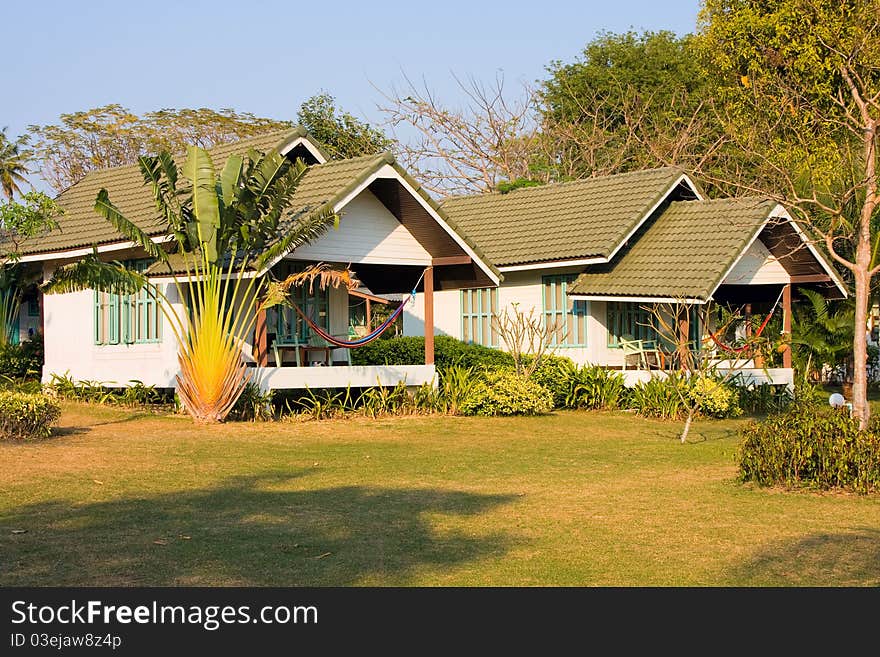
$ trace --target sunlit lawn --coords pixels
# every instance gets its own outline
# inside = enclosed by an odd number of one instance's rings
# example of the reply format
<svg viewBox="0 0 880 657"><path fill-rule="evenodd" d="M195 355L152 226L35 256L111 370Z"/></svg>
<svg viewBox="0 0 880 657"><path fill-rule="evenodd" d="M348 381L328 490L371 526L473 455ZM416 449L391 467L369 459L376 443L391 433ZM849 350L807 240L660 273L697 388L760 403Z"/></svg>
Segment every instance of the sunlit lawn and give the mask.
<svg viewBox="0 0 880 657"><path fill-rule="evenodd" d="M676 442L680 424L643 420L625 413L566 412L538 418L491 419L428 417L196 427L186 418L151 416L133 411L67 404L58 437L38 444L0 444L0 585L880 585L880 497L767 490L736 482L737 421L697 423L689 445Z"/></svg>

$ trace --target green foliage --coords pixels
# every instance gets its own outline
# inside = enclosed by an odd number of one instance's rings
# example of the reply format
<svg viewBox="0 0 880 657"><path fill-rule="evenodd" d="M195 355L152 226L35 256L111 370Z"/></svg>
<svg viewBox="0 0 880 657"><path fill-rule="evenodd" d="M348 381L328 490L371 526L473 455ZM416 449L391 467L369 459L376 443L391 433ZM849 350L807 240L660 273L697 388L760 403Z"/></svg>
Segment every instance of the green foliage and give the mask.
<svg viewBox="0 0 880 657"><path fill-rule="evenodd" d="M236 401L228 417L233 420L242 421L268 421L274 419L273 398L273 390L263 392L257 384L249 381Z"/></svg>
<svg viewBox="0 0 880 657"><path fill-rule="evenodd" d="M516 189L540 186L542 182L525 178L518 178L512 181L500 181L495 187L496 191L502 194L506 194Z"/></svg>
<svg viewBox="0 0 880 657"><path fill-rule="evenodd" d="M167 395L152 385L146 385L141 380L131 379L125 387L109 387L107 382L84 380L77 381L68 373L61 375L52 372L50 381L46 386L47 392L56 397L76 401L101 405L111 405L133 407L154 407L167 405Z"/></svg>
<svg viewBox="0 0 880 657"><path fill-rule="evenodd" d="M809 304L797 304L794 308L795 315L792 325L792 336L793 354L801 372L807 377L817 379L824 365L835 366L843 364L847 370L847 379L850 380L855 310L852 297L839 301L830 301L818 292L803 288L798 291L808 298Z"/></svg>
<svg viewBox="0 0 880 657"><path fill-rule="evenodd" d="M554 179L568 179L635 170L673 163L685 166L705 165L723 151L718 148L719 127L707 110L707 99L711 92L712 79L704 73L695 56L691 36L680 37L669 31L636 33L631 31L622 34L604 33L589 42L578 59L572 63L554 62L548 67L549 77L540 88L544 138L554 144L551 158L534 166L549 169Z"/></svg>
<svg viewBox="0 0 880 657"><path fill-rule="evenodd" d="M573 366L568 370L566 379L565 394L562 405L567 408L584 409L616 409L625 401L627 393L623 375L619 372L599 366L584 365L578 368Z"/></svg>
<svg viewBox="0 0 880 657"><path fill-rule="evenodd" d="M184 152L189 144L206 148L292 127L292 122L263 118L229 109L165 109L138 116L116 103L92 109L61 115L58 125L28 126L36 141L36 153L42 164L42 175L57 192L71 186L91 171L108 167L137 163L139 156L165 151L176 153Z"/></svg>
<svg viewBox="0 0 880 657"><path fill-rule="evenodd" d="M439 371L439 381L437 405L442 412L455 415L460 414L463 406L472 395L478 379L476 366L451 365Z"/></svg>
<svg viewBox="0 0 880 657"><path fill-rule="evenodd" d="M14 195L21 192L20 185L26 182L26 175L29 171L27 165L30 155L25 149L28 140L23 136L15 140L10 140L6 134L5 126L0 132L0 187L7 199L11 201Z"/></svg>
<svg viewBox="0 0 880 657"><path fill-rule="evenodd" d="M568 406L567 400L571 387L571 380L577 370L570 358L552 355L545 355L531 376L533 380L552 393L554 407L561 408ZM526 361L531 360L526 357Z"/></svg>
<svg viewBox="0 0 880 657"><path fill-rule="evenodd" d="M686 387L688 382L682 377L672 373L668 378L654 377L645 382L640 381L630 389L627 398L627 406L644 417L666 419L680 419L687 415L687 409L683 395L687 394Z"/></svg>
<svg viewBox="0 0 880 657"><path fill-rule="evenodd" d="M21 202L10 201L0 205L0 240L3 244L4 256L14 259L18 257L21 244L24 240L36 238L58 228L57 217L63 214L63 209L56 204L54 200L42 192L31 191L24 194Z"/></svg>
<svg viewBox="0 0 880 657"><path fill-rule="evenodd" d="M361 121L346 111L342 110L336 106L336 99L330 94L324 92L311 97L303 102L298 113L298 122L318 141L327 148L333 158L349 158L380 153L391 149L394 144L381 130Z"/></svg>
<svg viewBox="0 0 880 657"><path fill-rule="evenodd" d="M40 378L44 358L43 341L42 336L36 334L32 339L17 345L9 344L0 347L0 377L6 377L12 379L27 379Z"/></svg>
<svg viewBox="0 0 880 657"><path fill-rule="evenodd" d="M739 403L739 393L734 387L711 377L697 376L688 377L682 373L670 372L667 377L653 377L646 382L638 382L627 394L627 405L643 416L664 419L681 419L687 416L690 408L696 413L706 417L725 418L739 416L742 412Z"/></svg>
<svg viewBox="0 0 880 657"><path fill-rule="evenodd" d="M525 378L507 369L488 373L476 383L473 389L461 407L461 412L466 415L506 416L517 415L538 415L548 413L553 407L553 398L551 392L531 379Z"/></svg>
<svg viewBox="0 0 880 657"><path fill-rule="evenodd" d="M875 422L865 431L860 431L856 420L851 419L845 409L834 409L827 406L796 404L783 413L773 415L762 421L750 423L742 432L744 439L738 455L740 475L742 481L753 481L761 485L803 486L824 489L840 488L862 493L870 493L880 489L880 426Z"/></svg>
<svg viewBox="0 0 880 657"><path fill-rule="evenodd" d="M465 367L490 368L514 365L512 357L505 352L475 344L469 344L447 336L435 336L435 363L439 371L454 365L461 365ZM352 350L352 365L411 365L424 363L424 337L407 336L375 341L365 346Z"/></svg>
<svg viewBox="0 0 880 657"><path fill-rule="evenodd" d="M413 398L409 395L404 382L400 382L394 387L384 387L380 386L369 388L362 392L358 402L361 412L368 417L373 418L386 415L404 414L414 410Z"/></svg>
<svg viewBox="0 0 880 657"><path fill-rule="evenodd" d="M28 440L48 437L51 433L51 427L59 419L61 412L60 406L57 401L46 395L3 390L0 394L0 438L15 440Z"/></svg>
<svg viewBox="0 0 880 657"><path fill-rule="evenodd" d="M688 394L691 400L702 415L718 418L735 417L743 413L738 403L738 393L728 385L709 377L695 377L688 385Z"/></svg>
<svg viewBox="0 0 880 657"><path fill-rule="evenodd" d="M737 385L736 389L738 393L738 404L743 411L751 415L774 413L784 411L795 399L788 387L783 385L773 385L766 383L755 385Z"/></svg>

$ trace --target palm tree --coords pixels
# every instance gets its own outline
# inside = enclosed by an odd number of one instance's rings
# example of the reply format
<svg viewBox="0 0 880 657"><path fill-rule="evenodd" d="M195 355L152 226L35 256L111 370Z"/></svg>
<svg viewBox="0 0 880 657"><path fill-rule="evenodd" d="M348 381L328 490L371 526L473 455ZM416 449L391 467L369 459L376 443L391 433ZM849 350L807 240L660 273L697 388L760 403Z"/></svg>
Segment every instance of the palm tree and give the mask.
<svg viewBox="0 0 880 657"><path fill-rule="evenodd" d="M851 298L833 305L823 296L817 292L807 289L798 289L810 301L809 305L798 309L792 327L791 341L802 365L805 380L816 371L820 373L824 365L835 366L844 365L844 379L848 382L852 380L852 345L854 325L854 309Z"/></svg>
<svg viewBox="0 0 880 657"><path fill-rule="evenodd" d="M170 250L158 245L114 205L106 188L99 191L94 210L114 226L121 236L134 242L160 263L174 281L179 299L189 299L181 317L160 289L145 277L117 263L103 263L95 252L78 262L59 268L43 290L50 294L92 289L128 294L143 288L156 298L176 337L181 374L177 377L179 395L184 408L196 421L215 422L224 420L249 380L242 356L242 346L262 309L283 302L288 287L298 281L271 282L263 271L282 255L322 234L339 217L326 208L296 213L290 210L292 197L307 169L301 160L293 163L274 150L264 154L251 150L246 158L231 155L218 175L208 151L190 146L184 167L179 168L170 154L139 158L139 166L146 184L151 188L159 211L165 222Z"/></svg>
<svg viewBox="0 0 880 657"><path fill-rule="evenodd" d="M22 148L25 143L23 138L11 142L6 134L7 128L3 128L0 132L0 186L8 200L12 200L14 193L21 193L20 183L26 183L25 176L29 171L26 165L27 157Z"/></svg>

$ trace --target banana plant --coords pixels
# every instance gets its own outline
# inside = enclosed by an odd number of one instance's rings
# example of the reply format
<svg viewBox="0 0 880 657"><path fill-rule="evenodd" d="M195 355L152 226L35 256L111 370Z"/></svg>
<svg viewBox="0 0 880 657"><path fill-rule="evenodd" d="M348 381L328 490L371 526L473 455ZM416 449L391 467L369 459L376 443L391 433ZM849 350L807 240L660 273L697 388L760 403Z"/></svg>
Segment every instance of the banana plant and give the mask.
<svg viewBox="0 0 880 657"><path fill-rule="evenodd" d="M191 146L181 168L167 152L138 160L144 181L151 189L159 213L165 224L165 239L156 242L117 208L106 189L99 190L94 210L125 238L138 245L160 264L163 274L172 280L180 300L188 300L181 315L159 287L144 276L115 263L102 262L96 253L59 269L43 288L46 293L61 293L89 289L128 294L145 288L157 301L177 341L180 372L176 381L182 406L198 422L219 422L225 419L250 379L241 352L260 311L282 301L279 290L286 289L283 284L271 284L264 272L277 258L321 235L331 224L338 228L338 215L326 208L297 212L291 210L291 200L307 169L301 161L291 162L274 150L264 153L251 150L245 158L231 155L218 175L208 151Z"/></svg>
<svg viewBox="0 0 880 657"><path fill-rule="evenodd" d="M799 292L805 296L810 303L796 308L795 320L793 324L791 341L799 361L801 361L805 379L809 377L814 369L820 372L824 365L834 366L843 365L845 369L845 376L848 380L851 375L851 363L854 321L854 309L850 299L832 304L819 293L809 289L799 288Z"/></svg>

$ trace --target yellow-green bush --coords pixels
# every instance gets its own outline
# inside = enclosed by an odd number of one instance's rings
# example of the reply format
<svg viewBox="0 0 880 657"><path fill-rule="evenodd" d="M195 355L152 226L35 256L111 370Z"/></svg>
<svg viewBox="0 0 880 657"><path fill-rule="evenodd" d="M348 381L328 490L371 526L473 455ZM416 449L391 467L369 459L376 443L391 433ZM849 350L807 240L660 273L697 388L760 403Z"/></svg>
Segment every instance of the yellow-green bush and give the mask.
<svg viewBox="0 0 880 657"><path fill-rule="evenodd" d="M461 405L461 414L468 415L508 416L513 415L537 415L549 412L553 407L553 394L544 387L531 379L519 375L512 371L501 370L487 374L476 383L468 396Z"/></svg>
<svg viewBox="0 0 880 657"><path fill-rule="evenodd" d="M700 413L707 416L719 418L737 417L743 413L739 405L739 396L735 390L721 382L710 378L700 377L693 380L689 389L689 394L691 399Z"/></svg>
<svg viewBox="0 0 880 657"><path fill-rule="evenodd" d="M37 394L9 391L0 391L0 439L26 440L49 437L51 428L60 416L61 410L57 401L41 393Z"/></svg>

